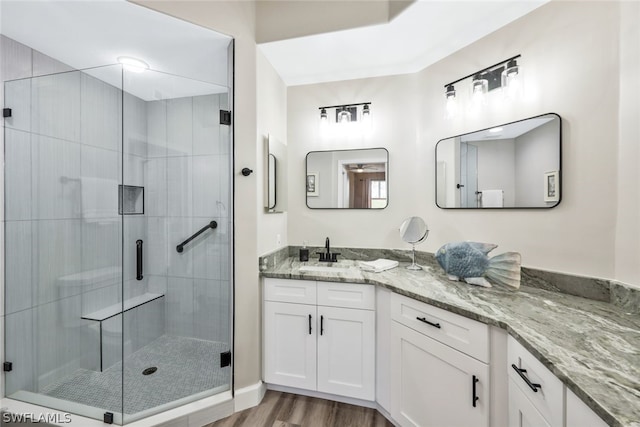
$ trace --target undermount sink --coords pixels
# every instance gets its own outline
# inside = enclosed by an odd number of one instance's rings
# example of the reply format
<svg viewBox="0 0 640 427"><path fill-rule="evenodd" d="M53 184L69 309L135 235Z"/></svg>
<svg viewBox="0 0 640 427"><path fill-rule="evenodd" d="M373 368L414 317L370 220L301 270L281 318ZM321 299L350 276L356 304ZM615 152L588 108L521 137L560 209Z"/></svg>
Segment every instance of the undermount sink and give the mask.
<svg viewBox="0 0 640 427"><path fill-rule="evenodd" d="M299 270L301 272L313 272L336 273L344 273L348 272L351 268L349 267L327 266L312 266L306 265L300 267Z"/></svg>

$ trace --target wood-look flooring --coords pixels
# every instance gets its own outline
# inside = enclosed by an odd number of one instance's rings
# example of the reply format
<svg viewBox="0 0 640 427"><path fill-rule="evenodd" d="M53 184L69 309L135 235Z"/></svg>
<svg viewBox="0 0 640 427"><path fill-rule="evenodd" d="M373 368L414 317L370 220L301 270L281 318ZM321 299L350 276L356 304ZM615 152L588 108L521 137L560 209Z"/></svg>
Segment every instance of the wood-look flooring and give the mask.
<svg viewBox="0 0 640 427"><path fill-rule="evenodd" d="M263 401L257 406L234 414L229 417L210 424L204 427L339 427L394 427L391 423L375 409L368 408L316 398L268 390L265 395Z"/></svg>

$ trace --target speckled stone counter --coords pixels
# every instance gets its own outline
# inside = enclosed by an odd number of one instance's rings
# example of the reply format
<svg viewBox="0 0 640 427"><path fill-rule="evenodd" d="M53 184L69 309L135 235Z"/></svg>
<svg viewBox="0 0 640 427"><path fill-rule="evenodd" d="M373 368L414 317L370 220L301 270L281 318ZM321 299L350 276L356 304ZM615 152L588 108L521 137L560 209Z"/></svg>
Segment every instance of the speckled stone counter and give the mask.
<svg viewBox="0 0 640 427"><path fill-rule="evenodd" d="M302 263L295 258L280 256L275 265L260 272L263 277L315 280L378 285L395 292L453 312L478 321L505 329L545 365L570 389L607 423L612 426L640 427L640 316L635 310L627 311L624 306L523 285L518 291L495 286L489 289L448 280L440 268L432 265L425 271L413 271L405 269L406 261L397 268L380 273L363 272L357 266L357 261L347 260L334 264L341 272L300 272L302 265L326 265L314 261Z"/></svg>

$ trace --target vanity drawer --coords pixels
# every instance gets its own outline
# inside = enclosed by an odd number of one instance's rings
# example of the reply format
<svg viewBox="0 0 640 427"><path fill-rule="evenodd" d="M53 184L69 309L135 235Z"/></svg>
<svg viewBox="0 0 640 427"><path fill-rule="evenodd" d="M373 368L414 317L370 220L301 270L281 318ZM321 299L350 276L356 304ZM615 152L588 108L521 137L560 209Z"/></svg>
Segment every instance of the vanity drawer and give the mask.
<svg viewBox="0 0 640 427"><path fill-rule="evenodd" d="M317 305L360 309L375 310L375 287L372 285L354 284L335 282L323 282L319 281L317 284Z"/></svg>
<svg viewBox="0 0 640 427"><path fill-rule="evenodd" d="M285 279L264 278L264 300L269 301L295 303L308 304L316 304L316 281Z"/></svg>
<svg viewBox="0 0 640 427"><path fill-rule="evenodd" d="M561 381L517 341L509 335L508 340L508 368L509 376L520 390L524 393L534 406L552 427L562 427L564 423L564 398L563 385ZM541 387L533 386L538 389L536 393L527 384L525 378L529 380L532 384L537 384ZM518 368L527 372L522 372L523 377L511 366L514 365Z"/></svg>
<svg viewBox="0 0 640 427"><path fill-rule="evenodd" d="M436 340L483 362L489 363L489 329L487 325L404 296L393 293L391 297L391 311L392 319Z"/></svg>

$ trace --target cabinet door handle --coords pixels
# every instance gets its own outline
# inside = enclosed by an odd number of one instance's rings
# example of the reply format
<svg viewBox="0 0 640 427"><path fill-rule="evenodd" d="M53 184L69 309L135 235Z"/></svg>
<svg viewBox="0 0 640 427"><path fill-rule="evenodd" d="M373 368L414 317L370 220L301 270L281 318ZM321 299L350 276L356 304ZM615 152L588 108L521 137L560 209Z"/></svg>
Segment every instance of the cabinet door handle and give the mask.
<svg viewBox="0 0 640 427"><path fill-rule="evenodd" d="M313 334L312 333L312 317L310 313L308 316L308 325L309 335Z"/></svg>
<svg viewBox="0 0 640 427"><path fill-rule="evenodd" d="M324 329L323 326L323 315L321 315L320 330L321 328L320 333L321 331L321 337L323 334Z"/></svg>
<svg viewBox="0 0 640 427"><path fill-rule="evenodd" d="M479 380L474 374L472 377L472 405L475 409L476 403L479 399L477 395L477 388L476 386L479 381Z"/></svg>
<svg viewBox="0 0 640 427"><path fill-rule="evenodd" d="M438 323L433 323L425 319L427 318L423 317L416 317L416 319L431 326L435 327L439 329L441 328L441 325Z"/></svg>
<svg viewBox="0 0 640 427"><path fill-rule="evenodd" d="M531 389L534 392L538 392L538 389L542 388L541 384L532 383L529 378L525 375L527 371L525 370L527 369L518 368L515 364L511 364L512 367Z"/></svg>

